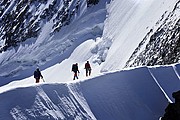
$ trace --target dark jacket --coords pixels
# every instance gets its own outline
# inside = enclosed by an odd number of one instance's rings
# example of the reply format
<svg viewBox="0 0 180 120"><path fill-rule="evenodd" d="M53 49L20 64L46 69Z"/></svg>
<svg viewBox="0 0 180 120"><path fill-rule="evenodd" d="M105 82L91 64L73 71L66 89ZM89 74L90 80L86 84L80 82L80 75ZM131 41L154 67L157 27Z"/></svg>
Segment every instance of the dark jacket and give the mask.
<svg viewBox="0 0 180 120"><path fill-rule="evenodd" d="M43 79L43 76L42 76L40 71L37 69L38 70L34 71L34 78L40 79L41 76Z"/></svg>
<svg viewBox="0 0 180 120"><path fill-rule="evenodd" d="M77 64L73 64L72 66L72 70L73 72L77 72L78 71L79 73L78 66Z"/></svg>
<svg viewBox="0 0 180 120"><path fill-rule="evenodd" d="M85 65L85 69L91 69L91 67L89 63L86 63Z"/></svg>

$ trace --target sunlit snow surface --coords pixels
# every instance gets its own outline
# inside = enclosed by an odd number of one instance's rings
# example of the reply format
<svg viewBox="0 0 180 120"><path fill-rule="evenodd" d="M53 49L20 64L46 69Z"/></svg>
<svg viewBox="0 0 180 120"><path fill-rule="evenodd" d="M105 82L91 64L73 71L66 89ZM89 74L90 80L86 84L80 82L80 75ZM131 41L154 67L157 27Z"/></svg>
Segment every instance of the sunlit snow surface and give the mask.
<svg viewBox="0 0 180 120"><path fill-rule="evenodd" d="M51 30L52 22L46 24L37 40L31 40L27 41L17 49L10 50L0 54L0 63L2 64L0 72L0 120L39 120L43 119L58 120L64 119L71 120L157 120L164 114L164 110L168 103L175 101L170 94L180 89L180 64L166 66L144 67L121 70L132 53L144 36L166 10L171 10L174 4L177 0L149 0L114 0L109 4L104 3L97 7L93 8L86 12L87 8L82 4L82 10L78 19L74 21L74 24L64 28L62 32L58 33L52 37L48 34ZM35 80L32 75L37 65L41 68L45 83L35 84ZM79 65L79 80L72 81L73 75L71 69L71 65L77 62ZM92 67L92 74L89 78L85 76L84 64L88 59ZM38 60L38 64L33 62ZM98 7L102 8L99 11Z"/></svg>

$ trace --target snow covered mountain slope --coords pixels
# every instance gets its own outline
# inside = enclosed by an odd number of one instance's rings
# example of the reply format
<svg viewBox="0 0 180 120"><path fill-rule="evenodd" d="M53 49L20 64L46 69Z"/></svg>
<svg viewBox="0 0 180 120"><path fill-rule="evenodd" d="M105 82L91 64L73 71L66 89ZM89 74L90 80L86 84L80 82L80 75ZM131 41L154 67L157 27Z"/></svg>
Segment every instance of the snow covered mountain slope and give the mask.
<svg viewBox="0 0 180 120"><path fill-rule="evenodd" d="M51 17L48 19L46 18L47 21L40 17L45 14L44 12L47 6L49 6L48 9L50 9L51 4L56 5L55 9L66 10L62 13L69 11L73 11L75 8L75 4L79 0L68 1L68 5L67 8L61 8L66 3L52 1L47 2L44 6L44 2L38 2L26 4L21 3L26 6L29 5L29 9L32 13L33 17L31 19L36 22L40 23L39 31L37 37L32 37L32 36L18 46L9 48L5 51L0 54L0 75L3 80L2 84L6 84L13 80L22 79L26 77L31 76L35 68L39 66L43 69L47 68L57 63L61 62L65 59L68 58L73 51L78 45L91 38L94 39L97 37L102 35L103 29L103 23L106 17L106 5L109 0L105 1L106 0L100 1L97 5L88 7L87 1L85 0L80 1L78 11L77 11L69 24L61 27L59 31L54 32L54 25L56 22L60 24L62 22L58 22L59 18L55 18L61 13L57 12L50 11L54 13L47 16ZM40 6L36 9L32 10L36 4ZM38 19L35 19L34 15L38 17ZM15 11L16 10L16 6L14 6Z"/></svg>
<svg viewBox="0 0 180 120"><path fill-rule="evenodd" d="M158 2L155 0L113 0L108 8L108 17L105 22L105 25L103 35L104 40L103 44L110 41L112 42L112 45L105 48L110 50L103 52L108 55L101 71L106 71L120 69L124 68L127 62L134 51L135 49L143 39L148 32L149 32L152 27L154 32L158 29L158 25L156 26L155 26L157 21L161 18L165 11L169 14L172 10L173 12L174 7L179 0L158 0ZM179 14L174 18L178 18ZM159 26L161 25L160 23Z"/></svg>
<svg viewBox="0 0 180 120"><path fill-rule="evenodd" d="M87 80L77 81L67 83L51 84L46 84L32 85L28 87L22 86L20 88L6 89L6 87L1 87L0 92L1 90L0 99L1 99L0 106L0 120L18 120L20 119L25 120L29 119L34 120L46 119L53 120L61 119L76 120L81 120L85 119L90 120L133 120L158 120L160 116L163 116L164 110L168 103L173 101L171 93L180 89L180 66L178 63L177 65L156 67L148 68L147 67L137 68L130 70L119 71L112 73L108 73L104 75Z"/></svg>
<svg viewBox="0 0 180 120"><path fill-rule="evenodd" d="M42 0L35 1L21 0L18 2L15 0L4 0L0 2L3 7L0 10L0 44L1 48L0 59L0 120L17 120L21 119L24 120L28 119L35 120L48 119L53 120L53 119L100 120L157 120L163 115L165 107L169 102L173 102L172 93L180 89L180 64L167 66L153 67L143 67L139 68L122 70L140 43L142 42L149 31L158 31L159 28L172 27L171 25L178 26L179 0L149 0L80 0L48 0L50 1ZM32 74L38 65L42 71L45 83L36 84ZM80 72L78 81L72 81L73 74L71 70L71 65L78 62ZM88 59L92 67L92 74L89 78L85 76L84 64ZM167 21L161 21L161 15L170 16ZM147 45L149 38L145 43L142 48ZM134 57L130 63L134 61L137 56ZM93 5L92 1L99 2ZM137 55L143 51L141 48ZM172 24L165 24L172 21ZM12 17L9 13L13 14Z"/></svg>
<svg viewBox="0 0 180 120"><path fill-rule="evenodd" d="M180 23L180 1L178 2L177 2L173 9L170 13L166 11L162 16L162 17L156 24L156 26L161 26L156 30L158 31L154 31L152 28L150 31L139 45L134 52L131 57L126 64L126 67L132 66L149 65L147 66L159 65L163 65L167 64L178 63L180 60L180 27L179 29Z"/></svg>
<svg viewBox="0 0 180 120"><path fill-rule="evenodd" d="M19 40L17 46L8 48L5 52L0 53L0 72L1 86L15 80L31 76L35 68L38 66L43 70L60 62L60 66L65 66L65 69L58 69L61 71L70 71L70 65L74 62L82 62L78 60L81 56L84 63L87 59L92 62L99 73L109 71L116 70L124 68L129 59L148 32L153 28L154 32L164 23L156 24L166 10L167 15L172 11L174 7L178 2L178 0L159 0L158 2L154 0L112 0L114 1L106 0L100 0L98 4L92 5L91 0L88 2L85 0L80 1L76 0L65 0L64 2L55 0L47 1L28 2L26 5L24 0L19 3L14 1L8 2L8 4L3 0L1 3L4 12L1 12L1 19L5 19L9 26L1 21L1 46L5 46L5 40ZM88 53L88 57L84 55L79 56L79 55L73 57L73 60L69 58L75 49L80 45L89 40L94 40L88 49L90 50L85 52ZM9 20L8 13L13 13L13 10L18 16L12 16L16 21L12 22ZM10 29L14 34L10 37L4 32ZM30 27L32 31L28 31L28 24L31 20L34 23ZM26 13L28 20L21 16L22 13ZM35 36L31 36L30 32L38 34ZM14 22L18 22L18 26L13 26ZM22 40L13 38L18 36L22 38ZM21 31L26 37L25 38L20 35ZM34 9L34 5L38 5L37 9ZM17 12L22 9L25 12ZM78 5L78 9L77 11L76 5ZM68 14L68 18L64 18ZM137 52L140 53L143 49ZM70 13L73 13L72 17ZM47 12L49 9L50 13ZM24 25L25 28L21 27Z"/></svg>

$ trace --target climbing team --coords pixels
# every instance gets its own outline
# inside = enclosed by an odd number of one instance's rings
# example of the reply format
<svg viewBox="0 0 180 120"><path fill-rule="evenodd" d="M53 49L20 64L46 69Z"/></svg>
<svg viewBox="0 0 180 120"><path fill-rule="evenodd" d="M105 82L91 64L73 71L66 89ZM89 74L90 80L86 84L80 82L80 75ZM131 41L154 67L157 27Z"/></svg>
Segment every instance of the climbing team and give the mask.
<svg viewBox="0 0 180 120"><path fill-rule="evenodd" d="M80 72L78 68L78 63L74 63L72 66L73 78L73 80L78 79L79 74ZM39 83L40 82L40 78L45 82L41 73L38 67L34 72L34 77L36 81L36 83ZM91 74L91 69L92 71L91 66L88 60L85 64L85 68L84 68L86 72L86 77L90 76Z"/></svg>

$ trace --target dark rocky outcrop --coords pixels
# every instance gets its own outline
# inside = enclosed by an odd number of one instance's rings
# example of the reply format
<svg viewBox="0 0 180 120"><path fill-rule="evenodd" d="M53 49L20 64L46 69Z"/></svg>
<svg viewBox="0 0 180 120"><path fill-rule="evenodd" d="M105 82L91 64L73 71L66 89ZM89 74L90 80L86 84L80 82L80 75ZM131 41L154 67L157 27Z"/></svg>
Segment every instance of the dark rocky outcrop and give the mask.
<svg viewBox="0 0 180 120"><path fill-rule="evenodd" d="M0 3L0 43L4 43L5 44L0 44L0 52L5 51L9 48L12 47L16 46L20 43L27 40L29 38L37 38L44 24L50 21L51 19L53 22L53 26L52 30L51 35L55 33L60 31L62 27L70 24L74 17L77 13L80 7L81 1L79 0L61 0L63 1L57 0L52 0L50 4L47 0L17 0L13 1L7 0L1 0ZM91 7L99 2L99 0L87 0L87 7ZM43 8L42 6L47 6ZM63 7L61 7L62 5L63 3Z"/></svg>
<svg viewBox="0 0 180 120"><path fill-rule="evenodd" d="M180 91L176 92L175 91L172 95L174 99L175 97L175 103L169 103L169 104L165 110L165 114L164 115L161 119L162 120L180 120Z"/></svg>

